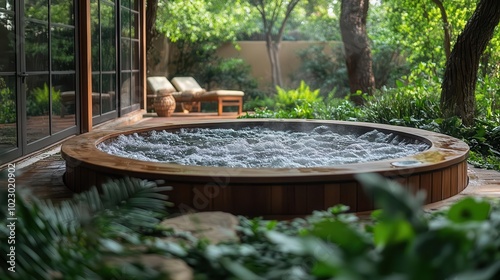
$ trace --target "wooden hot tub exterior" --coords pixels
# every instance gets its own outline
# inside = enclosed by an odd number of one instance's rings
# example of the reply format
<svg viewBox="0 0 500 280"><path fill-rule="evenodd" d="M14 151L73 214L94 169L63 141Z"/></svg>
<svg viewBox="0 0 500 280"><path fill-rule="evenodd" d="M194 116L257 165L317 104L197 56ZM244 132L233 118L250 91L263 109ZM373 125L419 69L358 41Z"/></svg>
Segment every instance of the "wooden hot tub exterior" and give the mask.
<svg viewBox="0 0 500 280"><path fill-rule="evenodd" d="M202 122L189 122L150 127L140 127L90 132L67 140L62 146L62 155L66 162L65 184L73 191L80 192L105 182L109 178L127 176L153 180L162 179L175 189L168 192L169 198L181 211L222 211L246 216L284 219L308 215L315 210L324 210L336 204L348 205L353 212L374 210L373 198L366 196L354 176L361 173L377 173L400 184L414 193L420 190L425 190L427 194L426 203L436 202L458 194L467 186L467 159L469 148L464 142L449 136L417 129L368 123L338 121L246 119ZM420 153L402 158L362 163L324 167L302 168L235 168L190 166L142 161L114 156L98 150L95 146L100 142L125 134L146 132L152 130L173 130L185 127L225 127L265 126L299 130L303 128L310 128L319 125L329 125L340 131L344 130L364 132L376 129L429 143L432 147ZM397 163L419 161L418 165L401 166Z"/></svg>

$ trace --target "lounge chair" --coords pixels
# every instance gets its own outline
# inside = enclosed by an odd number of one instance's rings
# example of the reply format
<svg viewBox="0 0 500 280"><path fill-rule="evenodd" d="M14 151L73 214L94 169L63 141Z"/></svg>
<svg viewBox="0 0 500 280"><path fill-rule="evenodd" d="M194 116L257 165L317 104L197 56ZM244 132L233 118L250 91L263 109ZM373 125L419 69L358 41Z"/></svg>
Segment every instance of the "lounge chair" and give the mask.
<svg viewBox="0 0 500 280"><path fill-rule="evenodd" d="M175 87L168 81L166 77L162 76L153 76L147 78L147 109L152 111L155 97L161 93L171 93L174 98L178 104L180 104L183 109L188 106L183 103L190 104L196 95L194 93L186 91L187 92L180 92L176 91Z"/></svg>
<svg viewBox="0 0 500 280"><path fill-rule="evenodd" d="M238 106L238 114L242 114L242 109L244 92L235 90L219 90L207 91L200 86L193 77L176 77L171 80L173 84L178 91L179 92L193 95L192 102L218 102L218 116L222 115L223 111L223 107L232 106Z"/></svg>

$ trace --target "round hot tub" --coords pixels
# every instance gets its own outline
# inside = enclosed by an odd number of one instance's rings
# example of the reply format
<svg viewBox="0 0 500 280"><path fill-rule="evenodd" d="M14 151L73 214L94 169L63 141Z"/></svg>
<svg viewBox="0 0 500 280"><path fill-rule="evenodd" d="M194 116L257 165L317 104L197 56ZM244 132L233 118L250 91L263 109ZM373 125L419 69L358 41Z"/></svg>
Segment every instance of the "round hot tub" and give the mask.
<svg viewBox="0 0 500 280"><path fill-rule="evenodd" d="M308 215L315 210L324 210L336 204L348 205L353 212L374 210L373 198L366 196L355 178L356 173L377 173L400 184L415 194L418 190L425 190L427 194L426 202L430 203L439 201L460 193L467 185L467 165L466 161L469 149L465 143L450 136L417 129L369 123L335 121L248 119L246 120L232 120L199 122L187 122L154 126L146 126L95 131L77 136L66 141L62 146L62 155L66 162L65 184L73 191L80 192L105 182L109 178L127 176L153 180L164 180L166 185L173 186L173 190L168 192L169 199L182 211L223 211L252 217L257 216L282 219ZM123 135L145 134L155 131L177 132L183 129L199 128L235 130L254 127L290 132L308 132L320 127L326 127L336 133L361 135L374 130L397 136L408 142L417 142L426 144L428 148L402 157L363 162L299 167L259 167L255 168L188 165L148 161L112 155L97 149L100 144L111 141Z"/></svg>

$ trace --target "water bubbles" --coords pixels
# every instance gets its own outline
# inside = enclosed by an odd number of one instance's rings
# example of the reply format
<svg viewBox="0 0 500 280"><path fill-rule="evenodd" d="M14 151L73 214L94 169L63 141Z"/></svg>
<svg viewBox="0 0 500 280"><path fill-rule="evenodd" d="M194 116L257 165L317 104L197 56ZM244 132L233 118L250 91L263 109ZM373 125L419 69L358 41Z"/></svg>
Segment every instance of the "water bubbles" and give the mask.
<svg viewBox="0 0 500 280"><path fill-rule="evenodd" d="M428 148L427 144L400 136L375 130L360 135L352 134L339 134L327 126L319 126L309 131L297 131L274 130L260 127L233 129L184 128L174 132L164 131L153 131L141 134L121 135L114 139L99 144L98 148L103 151L114 155L148 161L175 163L183 165L218 166L256 168L291 168L329 166L402 157L422 151Z"/></svg>

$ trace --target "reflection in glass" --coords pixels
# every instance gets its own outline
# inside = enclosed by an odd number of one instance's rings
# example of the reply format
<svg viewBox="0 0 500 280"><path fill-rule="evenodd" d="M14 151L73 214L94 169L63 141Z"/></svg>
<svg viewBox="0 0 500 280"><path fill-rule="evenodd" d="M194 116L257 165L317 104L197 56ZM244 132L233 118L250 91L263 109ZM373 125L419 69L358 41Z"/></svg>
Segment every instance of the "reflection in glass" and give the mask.
<svg viewBox="0 0 500 280"><path fill-rule="evenodd" d="M139 65L139 42L137 41L133 41L131 42L132 46L132 70L139 70L140 66Z"/></svg>
<svg viewBox="0 0 500 280"><path fill-rule="evenodd" d="M121 31L122 37L130 37L130 33L131 17L131 13L129 10L125 9L121 9Z"/></svg>
<svg viewBox="0 0 500 280"><path fill-rule="evenodd" d="M25 29L26 55L26 67L27 71L47 71L49 68L48 43L48 37L47 24L43 24L32 22L27 22Z"/></svg>
<svg viewBox="0 0 500 280"><path fill-rule="evenodd" d="M2 154L17 147L17 125L16 121L17 119L16 102L15 77L4 77L0 76L0 146L0 154Z"/></svg>
<svg viewBox="0 0 500 280"><path fill-rule="evenodd" d="M14 11L15 6L15 1L13 0L0 0L0 10L13 11Z"/></svg>
<svg viewBox="0 0 500 280"><path fill-rule="evenodd" d="M116 27L115 23L114 10L114 6L105 5L101 5L101 25L102 23L101 29L102 35L101 33L102 47L101 51L102 53L102 71L116 71Z"/></svg>
<svg viewBox="0 0 500 280"><path fill-rule="evenodd" d="M130 33L130 37L133 38L138 38L138 32L136 31L138 27L138 15L137 13L133 13L131 16Z"/></svg>
<svg viewBox="0 0 500 280"><path fill-rule="evenodd" d="M24 6L25 12L25 16L28 18L36 19L46 21L48 21L48 13L49 1L47 0L24 0L25 4Z"/></svg>
<svg viewBox="0 0 500 280"><path fill-rule="evenodd" d="M60 92L53 88L51 89L49 85L49 75L38 75L36 76L30 76L26 78L26 87L27 93L26 97L27 105L27 142L30 143L43 138L49 136L50 132L50 102L53 96L58 96ZM53 94L52 91L59 92Z"/></svg>
<svg viewBox="0 0 500 280"><path fill-rule="evenodd" d="M69 25L74 25L74 5L73 1L63 0L51 0L51 6L50 4L51 12L51 22L53 23L57 23Z"/></svg>
<svg viewBox="0 0 500 280"><path fill-rule="evenodd" d="M91 3L91 42L92 70L97 71L100 67L100 38L99 19L98 0L92 0Z"/></svg>
<svg viewBox="0 0 500 280"><path fill-rule="evenodd" d="M132 75L133 78L131 79L132 97L133 98L132 103L136 104L140 104L141 102L142 93L140 90L139 83L138 85L139 78L139 74L138 72L134 72Z"/></svg>
<svg viewBox="0 0 500 280"><path fill-rule="evenodd" d="M125 7L130 8L131 6L131 0L122 0L121 3L122 6Z"/></svg>
<svg viewBox="0 0 500 280"><path fill-rule="evenodd" d="M75 74L62 74L60 75L53 75L52 80L54 85L54 89L52 92L52 133L55 133L76 125L76 97Z"/></svg>
<svg viewBox="0 0 500 280"><path fill-rule="evenodd" d="M105 113L116 110L116 76L113 72L113 74L102 74L102 93L101 97L102 101L102 113Z"/></svg>
<svg viewBox="0 0 500 280"><path fill-rule="evenodd" d="M93 74L92 77L92 116L97 116L101 114L100 105L101 104L100 99L100 86L101 82L100 78L100 74Z"/></svg>
<svg viewBox="0 0 500 280"><path fill-rule="evenodd" d="M131 77L130 73L122 73L121 77L123 82L122 83L120 90L120 101L121 109L131 106L131 94L132 90L131 85Z"/></svg>
<svg viewBox="0 0 500 280"><path fill-rule="evenodd" d="M124 70L131 70L131 44L130 39L126 38L122 38L121 43L121 69Z"/></svg>
<svg viewBox="0 0 500 280"><path fill-rule="evenodd" d="M15 63L16 43L15 30L13 25L14 19L14 15L9 13L0 13L0 72L15 72Z"/></svg>
<svg viewBox="0 0 500 280"><path fill-rule="evenodd" d="M52 47L52 62L53 70L75 70L75 44L74 40L75 36L75 29L71 27L53 27L51 35L53 40L51 41Z"/></svg>

